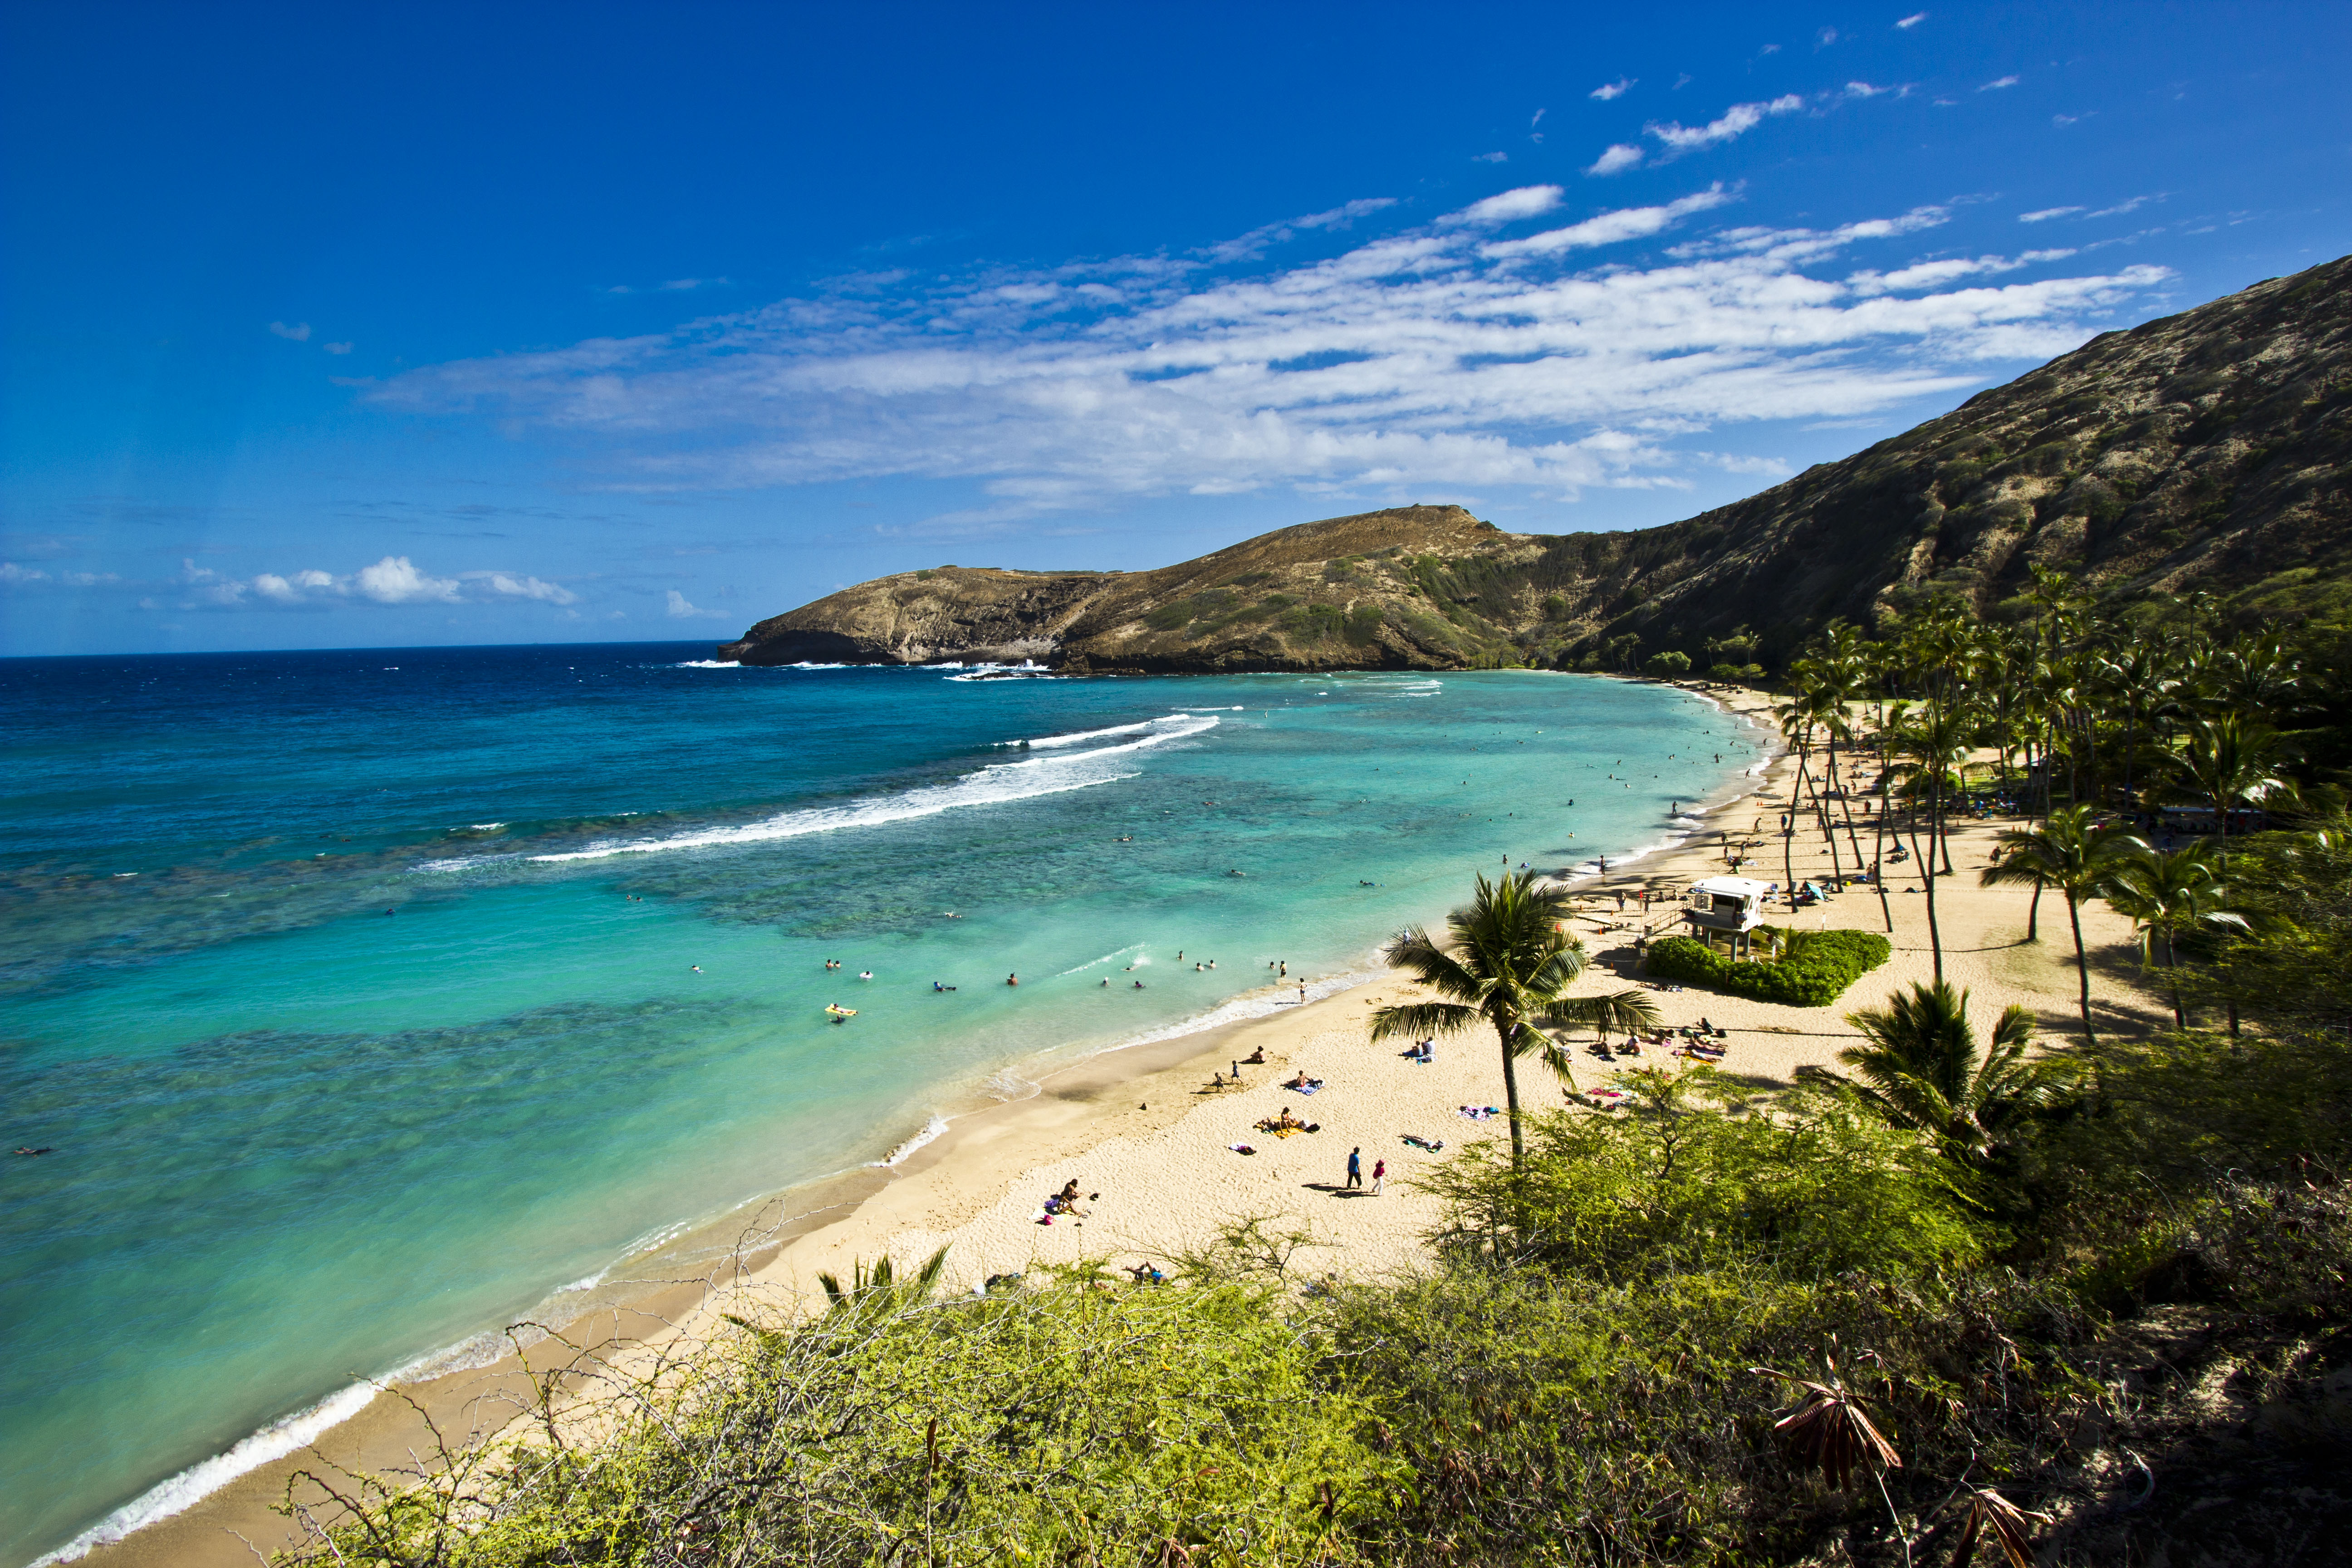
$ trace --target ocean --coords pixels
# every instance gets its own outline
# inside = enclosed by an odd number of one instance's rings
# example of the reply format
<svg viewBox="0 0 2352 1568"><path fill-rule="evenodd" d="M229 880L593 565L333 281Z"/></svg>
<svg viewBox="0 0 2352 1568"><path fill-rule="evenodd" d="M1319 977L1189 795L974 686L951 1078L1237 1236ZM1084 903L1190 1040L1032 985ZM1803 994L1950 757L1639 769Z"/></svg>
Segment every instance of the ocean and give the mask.
<svg viewBox="0 0 2352 1568"><path fill-rule="evenodd" d="M358 1379L488 1358L502 1324L574 1312L649 1247L766 1195L901 1152L960 1110L1021 1095L1051 1063L1295 1005L1367 973L1384 937L1461 901L1475 872L1612 860L1670 841L1765 755L1762 733L1698 697L1664 687L1528 671L1070 679L1003 669L742 668L711 660L707 643L52 658L0 662L8 769L0 789L0 1142L50 1152L0 1161L0 1563L20 1563L166 1512L364 1401Z"/></svg>

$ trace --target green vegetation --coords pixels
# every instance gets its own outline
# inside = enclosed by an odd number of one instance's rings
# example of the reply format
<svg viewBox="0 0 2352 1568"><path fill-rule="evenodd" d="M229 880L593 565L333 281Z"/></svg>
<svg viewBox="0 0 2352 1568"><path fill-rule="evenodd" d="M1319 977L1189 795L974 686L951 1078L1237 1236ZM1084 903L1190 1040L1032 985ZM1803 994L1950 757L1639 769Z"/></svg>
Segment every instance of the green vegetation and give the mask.
<svg viewBox="0 0 2352 1568"><path fill-rule="evenodd" d="M1494 1029L1500 1047L1515 1163L1521 1154L1520 1103L1515 1063L1532 1056L1565 1083L1574 1084L1568 1048L1543 1030L1578 1026L1625 1033L1655 1022L1655 1006L1641 990L1629 988L1601 996L1570 997L1565 994L1589 967L1585 948L1565 930L1574 909L1565 891L1538 884L1536 873L1524 872L1494 881L1476 877L1473 901L1450 914L1446 944L1416 927L1389 944L1387 960L1437 994L1439 1001L1383 1006L1373 1013L1370 1036L1375 1041L1454 1035L1483 1026Z"/></svg>
<svg viewBox="0 0 2352 1568"><path fill-rule="evenodd" d="M2074 943L2083 1029L2038 1039L2021 1009L1983 1018L1942 976L1855 1014L1843 1068L1778 1091L1705 1068L1634 1074L1621 1109L1530 1112L1518 1097L1517 1063L1567 1069L1565 1029L1638 1024L1645 997L1562 995L1584 964L1553 900L1522 877L1479 883L1440 939L1412 931L1391 953L1439 994L1376 1014L1376 1038L1492 1029L1505 1071L1512 1134L1419 1166L1443 1213L1411 1278L1347 1280L1310 1237L1245 1217L1159 1284L1079 1268L942 1296L940 1258L905 1277L880 1265L829 1284L827 1312L738 1322L717 1342L638 1373L593 1358L547 1378L520 1441L436 1458L423 1479L306 1475L292 1493L314 1535L295 1561L380 1568L991 1563L1180 1565L1937 1565L1974 1562L2288 1563L2332 1561L2352 1505L2342 1470L2352 1358L2352 858L2345 649L2232 631L2209 601L2155 622L2105 613L2070 579L2042 572L2011 620L1989 625L1932 602L1865 637L1835 626L1793 663L1783 727L1801 760L1791 825L1860 869L1905 841L1934 901L1955 816L2007 814L1999 879L2121 910L2141 932L2140 963L2174 998L2173 1027L2098 1021L2093 957ZM1875 931L1780 934L1777 962L1730 963L1682 938L1653 945L1652 972L1821 1007L1889 952ZM2210 814L2206 845L2159 850L2157 808L2178 802Z"/></svg>
<svg viewBox="0 0 2352 1568"><path fill-rule="evenodd" d="M1645 968L1652 975L1781 1005L1819 1008L1832 1004L1856 979L1887 961L1892 950L1886 939L1875 932L1827 931L1780 935L1777 961L1750 961L1727 959L1692 937L1669 937L1650 944ZM1769 927L1759 927L1759 935L1777 934Z"/></svg>

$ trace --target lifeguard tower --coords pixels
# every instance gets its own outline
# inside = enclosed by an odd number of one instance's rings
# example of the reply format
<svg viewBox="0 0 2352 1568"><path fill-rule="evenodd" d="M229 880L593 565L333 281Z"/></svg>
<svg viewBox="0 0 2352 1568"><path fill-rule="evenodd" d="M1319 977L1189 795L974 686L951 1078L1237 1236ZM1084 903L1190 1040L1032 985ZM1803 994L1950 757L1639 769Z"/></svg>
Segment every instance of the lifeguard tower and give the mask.
<svg viewBox="0 0 2352 1568"><path fill-rule="evenodd" d="M1746 954L1748 932L1762 923L1765 900L1778 891L1778 885L1739 876L1702 879L1692 886L1683 917L1691 928L1691 934L1713 947L1718 934L1727 939L1733 957Z"/></svg>

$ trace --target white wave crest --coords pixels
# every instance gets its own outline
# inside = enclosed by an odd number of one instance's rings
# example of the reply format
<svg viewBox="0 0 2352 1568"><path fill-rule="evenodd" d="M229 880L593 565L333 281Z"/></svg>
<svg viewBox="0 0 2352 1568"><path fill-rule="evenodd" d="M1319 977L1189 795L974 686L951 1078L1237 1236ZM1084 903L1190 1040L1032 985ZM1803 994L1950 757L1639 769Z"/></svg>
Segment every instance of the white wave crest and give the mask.
<svg viewBox="0 0 2352 1568"><path fill-rule="evenodd" d="M266 1464L306 1447L331 1428L359 1414L380 1392L375 1383L361 1382L350 1385L248 1436L225 1452L180 1471L114 1511L58 1550L37 1560L31 1568L77 1561L99 1546L117 1542L142 1528L182 1512L220 1488Z"/></svg>
<svg viewBox="0 0 2352 1568"><path fill-rule="evenodd" d="M671 667L680 668L742 668L740 661L709 660L694 660L678 663Z"/></svg>
<svg viewBox="0 0 2352 1568"><path fill-rule="evenodd" d="M1005 743L1024 746L1033 750L1055 749L1082 744L1087 742L1111 736L1144 732L1163 720L1152 720L1097 730L1039 737Z"/></svg>
<svg viewBox="0 0 2352 1568"><path fill-rule="evenodd" d="M598 843L581 849L529 856L534 862L555 863L606 858L616 855L769 842L809 835L920 818L956 809L990 805L1101 785L1135 775L1133 772L1104 759L1202 734L1220 721L1202 716L1153 726L1152 732L1127 743L997 763L944 784L919 786L895 796L789 812L755 823L691 831L667 837ZM481 861L481 857L420 864L418 871L460 869Z"/></svg>
<svg viewBox="0 0 2352 1568"><path fill-rule="evenodd" d="M948 1121L934 1111L923 1129L901 1142L876 1164L879 1167L895 1168L921 1148L932 1142L948 1131Z"/></svg>

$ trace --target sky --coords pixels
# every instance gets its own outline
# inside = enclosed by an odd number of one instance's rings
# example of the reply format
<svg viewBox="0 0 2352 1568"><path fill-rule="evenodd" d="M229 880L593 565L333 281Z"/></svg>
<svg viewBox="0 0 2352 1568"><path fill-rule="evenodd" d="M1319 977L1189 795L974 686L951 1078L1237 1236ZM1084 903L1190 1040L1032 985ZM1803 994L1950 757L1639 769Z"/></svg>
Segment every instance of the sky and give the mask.
<svg viewBox="0 0 2352 1568"><path fill-rule="evenodd" d="M733 637L756 620L871 576L932 564L1144 570L1296 522L1409 502L1456 502L1511 531L1549 533L1644 527L1697 514L1906 429L2085 341L2352 251L2347 5L125 5L2 2L0 19L0 655Z"/></svg>

